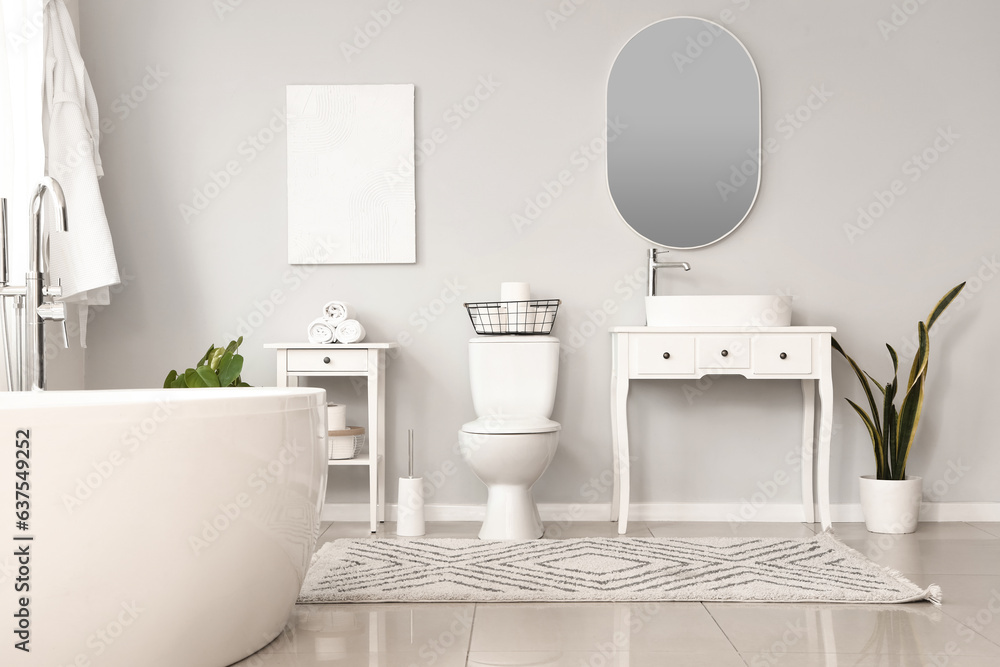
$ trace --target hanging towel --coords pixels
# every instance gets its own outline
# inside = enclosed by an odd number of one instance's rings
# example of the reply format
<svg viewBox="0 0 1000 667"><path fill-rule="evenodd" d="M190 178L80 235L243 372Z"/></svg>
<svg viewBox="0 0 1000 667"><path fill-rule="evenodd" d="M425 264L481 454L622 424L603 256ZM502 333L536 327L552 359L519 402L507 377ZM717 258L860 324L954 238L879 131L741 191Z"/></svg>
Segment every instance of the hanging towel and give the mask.
<svg viewBox="0 0 1000 667"><path fill-rule="evenodd" d="M338 341L347 344L359 343L363 341L366 335L365 329L357 320L351 319L347 319L337 325L335 334Z"/></svg>
<svg viewBox="0 0 1000 667"><path fill-rule="evenodd" d="M53 232L50 237L50 274L53 281L60 280L62 287L61 300L79 304L81 346L86 347L87 308L92 305L106 305L110 303L109 287L120 282L112 241L98 182L103 173L99 152L99 122L96 98L83 62L70 16L63 0L46 0L44 16L45 26L45 70L44 97L48 118L46 145L46 173L60 183L65 195L69 232ZM50 203L46 203L46 220L56 220Z"/></svg>

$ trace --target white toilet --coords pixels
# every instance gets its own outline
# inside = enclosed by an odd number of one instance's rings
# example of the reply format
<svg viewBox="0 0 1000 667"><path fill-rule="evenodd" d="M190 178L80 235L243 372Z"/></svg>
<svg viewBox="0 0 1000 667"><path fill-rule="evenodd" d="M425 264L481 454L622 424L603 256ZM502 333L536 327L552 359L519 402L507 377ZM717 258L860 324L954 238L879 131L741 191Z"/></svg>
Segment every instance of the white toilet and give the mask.
<svg viewBox="0 0 1000 667"><path fill-rule="evenodd" d="M488 487L486 517L479 535L480 539L503 540L527 540L542 537L543 526L530 490L548 467L556 451L560 424L549 419L553 408L557 383L559 352L559 339L547 335L511 336L476 336L469 343L471 390L478 419L463 425L459 433L459 445L462 455L478 478Z"/></svg>

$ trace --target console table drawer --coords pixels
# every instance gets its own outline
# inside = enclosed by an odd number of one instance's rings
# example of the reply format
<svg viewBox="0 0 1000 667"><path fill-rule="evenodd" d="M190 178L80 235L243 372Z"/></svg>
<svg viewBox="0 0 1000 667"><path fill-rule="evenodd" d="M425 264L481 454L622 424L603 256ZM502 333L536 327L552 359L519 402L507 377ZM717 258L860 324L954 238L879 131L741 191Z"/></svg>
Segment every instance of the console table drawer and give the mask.
<svg viewBox="0 0 1000 667"><path fill-rule="evenodd" d="M735 336L703 335L698 337L697 364L699 369L746 369L750 367L750 341L748 336Z"/></svg>
<svg viewBox="0 0 1000 667"><path fill-rule="evenodd" d="M364 349L335 349L325 350L303 349L287 349L287 372L339 371L364 372L367 368L368 351Z"/></svg>
<svg viewBox="0 0 1000 667"><path fill-rule="evenodd" d="M794 374L801 375L812 374L812 336L781 336L761 337L755 340L753 346L753 372L758 375L767 375Z"/></svg>
<svg viewBox="0 0 1000 667"><path fill-rule="evenodd" d="M630 352L633 358L632 368L637 375L653 375L692 374L695 369L694 359L695 337L686 335L660 334L650 334L632 337L632 348Z"/></svg>

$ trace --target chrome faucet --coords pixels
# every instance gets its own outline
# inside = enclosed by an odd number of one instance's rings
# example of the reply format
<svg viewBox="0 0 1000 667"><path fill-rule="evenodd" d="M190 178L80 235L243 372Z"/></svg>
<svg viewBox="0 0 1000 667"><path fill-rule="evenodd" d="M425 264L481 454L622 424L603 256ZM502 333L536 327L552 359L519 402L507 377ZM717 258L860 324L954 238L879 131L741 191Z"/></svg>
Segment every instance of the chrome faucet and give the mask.
<svg viewBox="0 0 1000 667"><path fill-rule="evenodd" d="M659 253L668 251L660 251L655 248L648 249L648 270L647 275L648 285L647 296L655 296L656 279L656 270L662 268L682 268L686 271L690 270L690 264L686 262L661 262L657 260Z"/></svg>

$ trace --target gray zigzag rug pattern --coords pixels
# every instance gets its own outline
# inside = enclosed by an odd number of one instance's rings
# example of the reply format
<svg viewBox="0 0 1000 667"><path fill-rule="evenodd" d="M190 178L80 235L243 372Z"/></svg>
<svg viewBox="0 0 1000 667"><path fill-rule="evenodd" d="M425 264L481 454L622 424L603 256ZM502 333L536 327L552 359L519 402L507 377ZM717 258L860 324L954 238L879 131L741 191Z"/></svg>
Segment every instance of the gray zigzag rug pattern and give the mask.
<svg viewBox="0 0 1000 667"><path fill-rule="evenodd" d="M923 600L940 601L940 590L936 585L923 590L897 573L881 567L827 533L808 538L787 539L777 538L591 538L508 542L462 539L341 539L326 544L314 554L298 603L453 601L715 601L895 603Z"/></svg>

